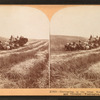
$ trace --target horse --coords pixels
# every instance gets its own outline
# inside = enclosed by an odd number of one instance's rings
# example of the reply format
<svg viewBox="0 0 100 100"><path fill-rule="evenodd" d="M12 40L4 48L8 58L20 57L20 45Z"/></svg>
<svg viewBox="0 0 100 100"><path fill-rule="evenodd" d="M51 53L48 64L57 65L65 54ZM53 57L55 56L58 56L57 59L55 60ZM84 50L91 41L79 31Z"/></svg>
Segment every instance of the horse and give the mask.
<svg viewBox="0 0 100 100"><path fill-rule="evenodd" d="M6 45L3 45L3 50L10 50L10 46Z"/></svg>

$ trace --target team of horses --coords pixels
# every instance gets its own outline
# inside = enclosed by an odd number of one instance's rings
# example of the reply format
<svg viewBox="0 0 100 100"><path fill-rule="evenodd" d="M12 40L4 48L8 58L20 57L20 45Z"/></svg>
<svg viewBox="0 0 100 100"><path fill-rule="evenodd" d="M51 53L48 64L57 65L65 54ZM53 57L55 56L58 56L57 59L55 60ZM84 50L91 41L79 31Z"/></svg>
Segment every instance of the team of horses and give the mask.
<svg viewBox="0 0 100 100"><path fill-rule="evenodd" d="M19 47L24 46L24 43L25 45L28 41L28 38L24 38L23 36L19 37L17 35L17 38L14 38L12 35L9 40L9 41L4 42L0 41L0 50L8 50L15 49Z"/></svg>
<svg viewBox="0 0 100 100"><path fill-rule="evenodd" d="M96 36L97 37L90 36L90 38L86 41L84 42L79 40L78 42L74 42L68 43L65 45L65 50L68 51L81 50L88 50L99 47L100 45L100 37Z"/></svg>

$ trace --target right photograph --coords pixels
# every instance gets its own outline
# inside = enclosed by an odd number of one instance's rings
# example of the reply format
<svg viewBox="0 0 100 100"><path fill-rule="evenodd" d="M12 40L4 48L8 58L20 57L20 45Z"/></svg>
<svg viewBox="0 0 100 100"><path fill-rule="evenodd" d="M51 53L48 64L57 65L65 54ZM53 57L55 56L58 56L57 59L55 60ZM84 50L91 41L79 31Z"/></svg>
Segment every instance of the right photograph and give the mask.
<svg viewBox="0 0 100 100"><path fill-rule="evenodd" d="M62 9L61 9L54 14L51 19L50 26L50 87L53 88L100 88L100 6L98 5L70 5L66 7Z"/></svg>

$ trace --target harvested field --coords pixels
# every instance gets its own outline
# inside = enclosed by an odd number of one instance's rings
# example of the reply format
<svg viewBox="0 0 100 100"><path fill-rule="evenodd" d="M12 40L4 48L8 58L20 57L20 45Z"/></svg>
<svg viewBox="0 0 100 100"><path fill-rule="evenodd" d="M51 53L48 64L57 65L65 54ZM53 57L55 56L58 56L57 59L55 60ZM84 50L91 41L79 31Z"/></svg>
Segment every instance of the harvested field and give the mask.
<svg viewBox="0 0 100 100"><path fill-rule="evenodd" d="M40 39L42 40L32 40L22 47L21 47L17 49L10 50L0 51L0 88L47 88L49 87L49 83L48 79L49 75L48 76L49 72L49 54L48 49L49 45L48 40L44 40Z"/></svg>
<svg viewBox="0 0 100 100"><path fill-rule="evenodd" d="M100 78L99 74L100 70L100 47L96 48L97 49L87 50L70 51L65 51L61 49L63 48L58 49L58 48L56 49L55 42L51 41L53 46L50 47L55 47L53 52L53 48L50 49L52 49L51 52L52 50L50 58L50 66L51 64L50 68L51 70L50 79L50 84L51 88L100 88ZM57 46L60 44L61 46L61 43L58 43ZM69 37L66 37L66 40L68 40L67 38ZM50 39L52 40L52 38ZM62 44L63 46L63 43Z"/></svg>

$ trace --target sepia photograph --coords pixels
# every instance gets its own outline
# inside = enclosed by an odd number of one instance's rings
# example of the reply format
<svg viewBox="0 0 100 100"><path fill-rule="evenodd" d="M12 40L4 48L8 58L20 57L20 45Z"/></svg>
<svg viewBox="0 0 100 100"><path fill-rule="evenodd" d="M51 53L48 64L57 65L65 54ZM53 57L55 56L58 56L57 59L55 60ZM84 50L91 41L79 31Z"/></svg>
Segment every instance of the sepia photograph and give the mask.
<svg viewBox="0 0 100 100"><path fill-rule="evenodd" d="M100 27L99 29L100 23L100 5L0 5L0 91L1 91L0 95L31 95L29 96L36 95L65 95L69 96L70 95L100 95L100 55Z"/></svg>
<svg viewBox="0 0 100 100"><path fill-rule="evenodd" d="M66 7L61 9L54 14L51 19L50 26L50 87L53 88L100 88L100 43L100 6L98 5L67 5Z"/></svg>
<svg viewBox="0 0 100 100"><path fill-rule="evenodd" d="M48 88L49 86L49 21L46 15L40 10L33 6L23 5L0 5L0 88Z"/></svg>

